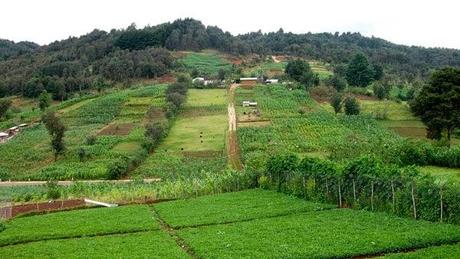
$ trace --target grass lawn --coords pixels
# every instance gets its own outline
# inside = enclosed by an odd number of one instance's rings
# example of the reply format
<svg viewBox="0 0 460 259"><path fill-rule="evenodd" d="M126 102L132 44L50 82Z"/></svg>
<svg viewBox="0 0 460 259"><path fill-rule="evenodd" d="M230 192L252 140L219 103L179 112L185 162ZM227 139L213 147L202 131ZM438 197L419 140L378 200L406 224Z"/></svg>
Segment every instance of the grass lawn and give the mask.
<svg viewBox="0 0 460 259"><path fill-rule="evenodd" d="M209 151L207 150L219 151L224 149L225 141L225 135L227 127L227 114L217 115L193 117L178 117L169 134L158 149L173 151Z"/></svg>
<svg viewBox="0 0 460 259"><path fill-rule="evenodd" d="M413 252L394 254L390 254L383 257L384 258L396 259L400 258L405 259L414 259L418 258L431 259L440 259L438 258L447 259L456 259L460 258L460 244L457 244L451 245L445 245L428 248L418 250Z"/></svg>
<svg viewBox="0 0 460 259"><path fill-rule="evenodd" d="M192 199L161 203L156 205L155 208L163 219L173 227L180 227L233 222L280 215L290 214L299 212L312 211L335 208L337 206L314 203L309 202L272 191L266 191L257 189L252 190L201 197Z"/></svg>
<svg viewBox="0 0 460 259"><path fill-rule="evenodd" d="M374 115L372 116L377 116L386 114L387 120L406 121L415 121L418 119L413 116L408 106L405 102L399 103L389 100L359 100L363 114L364 113L368 113Z"/></svg>
<svg viewBox="0 0 460 259"><path fill-rule="evenodd" d="M426 173L428 173L440 179L445 180L449 180L460 181L460 169L456 168L449 168L433 166L422 166L424 167L419 167L420 171Z"/></svg>
<svg viewBox="0 0 460 259"><path fill-rule="evenodd" d="M245 257L262 258L269 256L275 258L315 258L348 257L360 255L397 251L401 249L427 246L444 242L460 241L460 227L399 218L385 214L345 209L328 210L303 213L274 218L268 218L251 221L184 229L179 230L179 234L193 249L199 257L212 258L241 258Z"/></svg>
<svg viewBox="0 0 460 259"><path fill-rule="evenodd" d="M188 92L186 107L197 107L217 105L227 105L227 91L224 89L190 89Z"/></svg>
<svg viewBox="0 0 460 259"><path fill-rule="evenodd" d="M151 230L160 228L158 224L153 218L153 215L149 207L145 206L123 206L125 207L111 208L85 209L25 217L20 217L12 220L6 223L6 229L0 235L0 246L17 243L42 240L69 237L91 236L96 235L114 233L122 233Z"/></svg>
<svg viewBox="0 0 460 259"><path fill-rule="evenodd" d="M43 241L19 245L0 248L0 258L188 258L187 254L183 251L167 233L160 231L152 231L150 232L121 235L101 236L72 239Z"/></svg>

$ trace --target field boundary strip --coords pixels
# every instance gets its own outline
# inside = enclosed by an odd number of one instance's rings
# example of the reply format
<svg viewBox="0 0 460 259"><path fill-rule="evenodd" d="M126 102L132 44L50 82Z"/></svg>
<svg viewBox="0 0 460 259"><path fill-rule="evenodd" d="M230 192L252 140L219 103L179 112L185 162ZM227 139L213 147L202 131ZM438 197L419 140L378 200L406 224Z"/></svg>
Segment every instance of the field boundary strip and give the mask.
<svg viewBox="0 0 460 259"><path fill-rule="evenodd" d="M0 248L11 246L21 245L26 244L40 242L44 241L61 240L77 239L84 238L99 237L108 236L127 235L131 234L140 233L152 232L161 231L158 229L144 229L140 230L117 231L91 234L73 235L58 237L45 237L41 239L29 240L16 241L4 244L0 244Z"/></svg>
<svg viewBox="0 0 460 259"><path fill-rule="evenodd" d="M167 233L176 243L180 248L184 251L192 258L199 258L195 253L191 247L191 246L186 243L184 239L183 239L176 233L176 229L172 228L159 214L152 205L152 212L154 215L155 219L159 222L160 226L160 230L158 231L163 231Z"/></svg>
<svg viewBox="0 0 460 259"><path fill-rule="evenodd" d="M454 241L443 241L430 243L422 245L404 248L396 251L390 252L371 253L362 255L352 256L351 258L355 259L372 258L379 258L388 255L408 254L416 252L420 250L438 247L445 245L453 245L460 244L460 240L456 240Z"/></svg>
<svg viewBox="0 0 460 259"><path fill-rule="evenodd" d="M172 229L177 230L196 228L211 226L226 225L237 223L249 222L257 220L276 218L288 216L292 215L305 214L317 212L321 211L334 210L338 210L342 208L334 208L330 207L332 208L324 208L316 210L307 210L309 209L295 211L285 212L277 214L265 216L256 217L244 219L227 221L221 222L210 223L206 223L190 225L183 226L171 227Z"/></svg>

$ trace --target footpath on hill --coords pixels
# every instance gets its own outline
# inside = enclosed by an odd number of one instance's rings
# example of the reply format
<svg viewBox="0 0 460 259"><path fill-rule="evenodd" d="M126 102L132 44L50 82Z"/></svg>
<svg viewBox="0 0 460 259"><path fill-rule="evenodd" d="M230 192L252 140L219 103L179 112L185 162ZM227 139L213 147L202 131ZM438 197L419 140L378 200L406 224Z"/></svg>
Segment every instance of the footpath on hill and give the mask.
<svg viewBox="0 0 460 259"><path fill-rule="evenodd" d="M235 106L235 91L239 84L233 84L230 86L229 93L228 116L229 125L228 134L228 159L233 169L239 170L243 169L243 165L240 156L239 148L237 138L236 132L237 128L237 122Z"/></svg>

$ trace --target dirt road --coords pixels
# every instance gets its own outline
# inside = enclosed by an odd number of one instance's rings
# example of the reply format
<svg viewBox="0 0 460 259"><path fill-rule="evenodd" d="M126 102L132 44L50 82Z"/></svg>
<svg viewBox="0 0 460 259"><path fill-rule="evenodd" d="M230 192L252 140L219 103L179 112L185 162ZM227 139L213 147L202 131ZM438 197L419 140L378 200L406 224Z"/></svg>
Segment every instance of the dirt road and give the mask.
<svg viewBox="0 0 460 259"><path fill-rule="evenodd" d="M276 63L280 63L281 61L276 58L278 57L274 56L271 56L274 62Z"/></svg>
<svg viewBox="0 0 460 259"><path fill-rule="evenodd" d="M236 132L237 128L237 122L235 106L235 91L239 84L233 84L230 86L229 93L228 116L229 125L228 134L228 156L229 162L233 169L239 170L243 169L243 165L241 161L239 149Z"/></svg>

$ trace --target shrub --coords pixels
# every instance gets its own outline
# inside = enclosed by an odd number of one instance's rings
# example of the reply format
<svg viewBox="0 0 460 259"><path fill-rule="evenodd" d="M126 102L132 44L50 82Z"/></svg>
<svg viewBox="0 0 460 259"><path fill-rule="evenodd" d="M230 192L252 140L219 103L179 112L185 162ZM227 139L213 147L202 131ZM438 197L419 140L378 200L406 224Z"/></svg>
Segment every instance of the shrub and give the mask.
<svg viewBox="0 0 460 259"><path fill-rule="evenodd" d="M360 107L358 102L357 99L351 96L347 96L344 101L344 110L346 115L358 115L360 112Z"/></svg>
<svg viewBox="0 0 460 259"><path fill-rule="evenodd" d="M62 196L61 195L60 189L57 183L57 181L53 180L51 180L47 182L46 186L47 188L47 192L46 197L49 199L58 199Z"/></svg>
<svg viewBox="0 0 460 259"><path fill-rule="evenodd" d="M334 111L336 114L340 112L342 108L342 97L341 95L337 93L331 98L330 103L334 110Z"/></svg>
<svg viewBox="0 0 460 259"><path fill-rule="evenodd" d="M6 225L3 220L0 220L0 232L2 232L6 229Z"/></svg>
<svg viewBox="0 0 460 259"><path fill-rule="evenodd" d="M98 138L94 135L91 135L87 137L86 140L86 144L89 145L94 145L96 143L97 139Z"/></svg>
<svg viewBox="0 0 460 259"><path fill-rule="evenodd" d="M110 165L107 171L107 176L109 180L115 180L120 179L125 176L128 172L128 162L126 158L120 158L122 159L118 159Z"/></svg>

